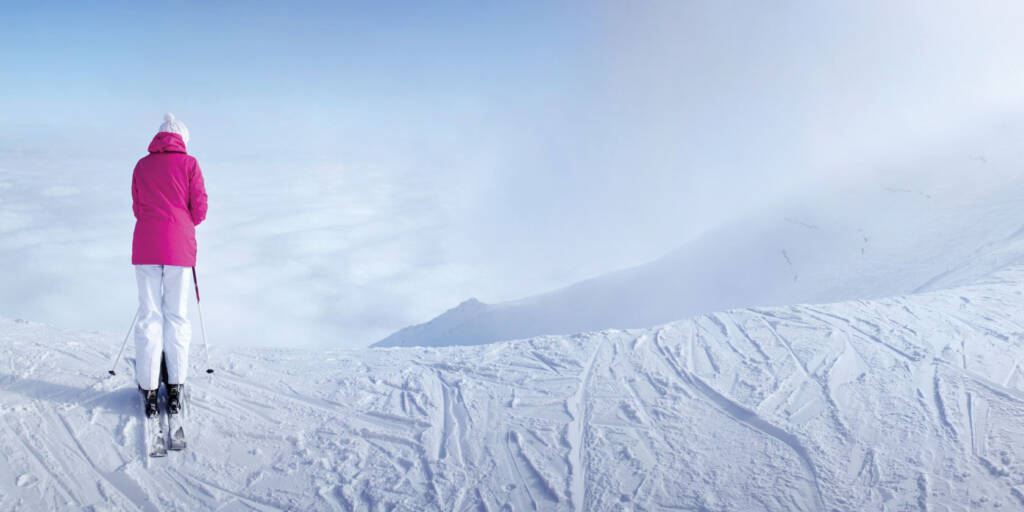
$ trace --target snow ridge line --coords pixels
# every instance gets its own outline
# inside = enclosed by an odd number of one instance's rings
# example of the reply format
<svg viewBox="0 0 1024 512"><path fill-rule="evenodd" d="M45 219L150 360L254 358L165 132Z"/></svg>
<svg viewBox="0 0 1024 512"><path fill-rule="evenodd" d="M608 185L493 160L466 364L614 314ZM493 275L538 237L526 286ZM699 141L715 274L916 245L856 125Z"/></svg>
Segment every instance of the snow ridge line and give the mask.
<svg viewBox="0 0 1024 512"><path fill-rule="evenodd" d="M448 442L452 435L455 421L452 417L451 410L451 400L445 383L440 374L440 370L435 370L436 376L439 382L442 402L441 407L442 424L440 434L440 441L438 444L438 452L435 458L437 460L443 460L447 458L448 452Z"/></svg>
<svg viewBox="0 0 1024 512"><path fill-rule="evenodd" d="M979 455L976 443L976 438L977 436L974 421L973 405L972 403L973 399L971 394L968 390L966 393L967 416L970 433L970 445L972 454Z"/></svg>
<svg viewBox="0 0 1024 512"><path fill-rule="evenodd" d="M809 305L802 305L803 309L817 314L833 318L842 322L848 327L866 339L882 346L911 362L915 363L924 359L924 355L916 354L912 355L900 349L885 341L879 336L869 333L853 324L853 322L849 319ZM833 324L834 327L841 329L841 325Z"/></svg>
<svg viewBox="0 0 1024 512"><path fill-rule="evenodd" d="M800 368L804 376L810 378L810 373L804 362L797 356L788 339L781 336L777 331L764 317L764 316L758 313L757 316L773 336L778 341L787 349L787 351Z"/></svg>
<svg viewBox="0 0 1024 512"><path fill-rule="evenodd" d="M958 434L955 428L949 420L944 401L941 394L940 387L940 380L938 370L938 364L935 364L933 378L933 398L936 405L939 420L941 425L947 430L954 440L958 440Z"/></svg>
<svg viewBox="0 0 1024 512"><path fill-rule="evenodd" d="M683 381L691 386L724 413L741 423L756 431L776 439L791 448L800 460L809 477L814 495L814 499L818 510L825 510L817 471L810 457L809 453L796 436L767 422L755 412L732 400L715 390L701 378L679 367L662 344L656 339L655 343L668 364Z"/></svg>
<svg viewBox="0 0 1024 512"><path fill-rule="evenodd" d="M586 463L582 445L586 442L586 427L585 422L589 412L586 402L588 395L587 389L597 357L604 345L605 338L601 338L583 369L580 375L580 381L575 392L566 402L566 407L573 420L566 426L566 437L570 444L568 460L570 467L569 496L575 510L580 511L585 510L586 500Z"/></svg>
<svg viewBox="0 0 1024 512"><path fill-rule="evenodd" d="M471 454L470 447L465 438L470 417L463 398L461 389L457 387L453 389L452 385L447 382L442 374L441 370L435 369L435 373L440 386L442 401L443 426L437 460L447 459L450 451L454 451L459 465L468 466L471 462L467 457ZM450 450L448 444L452 444L452 448Z"/></svg>
<svg viewBox="0 0 1024 512"><path fill-rule="evenodd" d="M511 445L514 444L520 449L521 456L521 447L518 442L518 433L511 429L506 432L505 448L514 469L520 481L524 483L524 489L527 496L530 500L533 510L538 510L538 504L530 485L526 485L527 481L516 459L515 453L512 450Z"/></svg>
<svg viewBox="0 0 1024 512"><path fill-rule="evenodd" d="M820 390L822 398L829 407L829 414L836 426L838 431L843 437L848 438L852 435L849 427L840 415L840 408L831 393L828 377L828 369L823 376L811 371L795 352L790 341L779 333L777 329L760 314L756 315L777 341L784 345L790 355L798 365L806 379L817 384ZM842 356L841 352L832 363L833 365ZM849 343L844 346L844 352ZM826 321L825 323L832 324Z"/></svg>
<svg viewBox="0 0 1024 512"><path fill-rule="evenodd" d="M732 320L733 325L737 330L755 349L760 355L763 361L770 361L771 357L766 353L760 343L753 339L743 325L739 322Z"/></svg>

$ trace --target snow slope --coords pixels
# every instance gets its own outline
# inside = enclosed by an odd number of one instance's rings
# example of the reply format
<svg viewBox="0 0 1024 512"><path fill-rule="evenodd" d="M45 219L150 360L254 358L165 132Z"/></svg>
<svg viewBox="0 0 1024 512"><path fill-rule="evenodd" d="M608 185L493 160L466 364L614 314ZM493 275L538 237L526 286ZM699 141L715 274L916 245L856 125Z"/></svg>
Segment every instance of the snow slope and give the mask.
<svg viewBox="0 0 1024 512"><path fill-rule="evenodd" d="M592 279L555 291L511 302L490 305L471 299L428 322L403 329L379 341L375 346L424 346L465 345L551 334L565 334L609 328L639 328L727 308L847 300L898 295L964 284L1024 260L1024 184L1014 163L1024 160L1024 155L1002 153L1002 163L978 157L960 160L951 168L949 161L927 162L906 172L887 171L854 186L844 185L808 191L788 201L710 231L655 262Z"/></svg>
<svg viewBox="0 0 1024 512"><path fill-rule="evenodd" d="M367 349L351 351L214 350L218 373L192 379L191 449L152 461L142 455L138 398L125 363L115 378L104 373L120 337L70 331L20 321L0 320L0 350L7 365L0 373L0 510L774 510L1007 510L1024 508L1024 326L1020 319L1024 266L1014 266L966 287L887 299L732 310L645 329L616 330L468 347Z"/></svg>

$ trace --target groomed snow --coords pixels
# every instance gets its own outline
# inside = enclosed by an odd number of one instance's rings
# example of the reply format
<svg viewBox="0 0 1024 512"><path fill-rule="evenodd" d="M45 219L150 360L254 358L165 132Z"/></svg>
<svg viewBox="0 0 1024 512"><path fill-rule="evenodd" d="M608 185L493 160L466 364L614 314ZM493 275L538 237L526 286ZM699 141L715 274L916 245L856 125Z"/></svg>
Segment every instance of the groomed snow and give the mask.
<svg viewBox="0 0 1024 512"><path fill-rule="evenodd" d="M121 337L63 330L16 320L0 320L0 350L7 364L0 376L0 510L836 510L1010 510L1024 508L1024 329L1019 313L1024 282L1024 267L1015 266L968 286L917 295L829 304L731 310L646 329L547 337L470 347L369 349L351 351L213 350L217 373L211 377L194 368L189 450L150 460L143 454L139 399L125 363L114 378L104 373Z"/></svg>

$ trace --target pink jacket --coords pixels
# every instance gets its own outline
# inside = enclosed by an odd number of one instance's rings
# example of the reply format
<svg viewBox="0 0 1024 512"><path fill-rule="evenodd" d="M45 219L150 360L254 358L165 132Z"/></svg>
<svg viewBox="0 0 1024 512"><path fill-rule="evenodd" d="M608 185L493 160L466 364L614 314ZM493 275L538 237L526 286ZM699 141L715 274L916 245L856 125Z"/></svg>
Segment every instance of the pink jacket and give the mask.
<svg viewBox="0 0 1024 512"><path fill-rule="evenodd" d="M207 211L207 196L201 171L196 159L186 153L186 147L180 135L161 131L153 139L148 149L150 154L140 160L135 167L132 180L133 211L136 219L133 242L132 265L157 264L191 267L195 265L197 246L194 228L205 219Z"/></svg>

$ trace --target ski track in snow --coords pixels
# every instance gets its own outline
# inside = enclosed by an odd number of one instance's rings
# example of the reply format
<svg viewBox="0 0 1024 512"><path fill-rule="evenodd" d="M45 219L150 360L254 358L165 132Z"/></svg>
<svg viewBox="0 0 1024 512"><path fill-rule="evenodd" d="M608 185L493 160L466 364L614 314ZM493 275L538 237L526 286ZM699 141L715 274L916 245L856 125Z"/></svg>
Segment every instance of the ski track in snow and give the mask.
<svg viewBox="0 0 1024 512"><path fill-rule="evenodd" d="M1014 510L1024 505L1024 341L1024 327L1019 319L1024 267L1013 267L969 287L878 300L726 311L647 329L606 331L467 347L371 349L314 353L288 350L214 351L217 374L194 373L190 382L189 449L158 460L144 457L140 405L127 363L113 378L104 371L120 340L114 336L68 331L23 321L0 320L0 349L7 364L0 368L0 504L1 510L480 510Z"/></svg>

